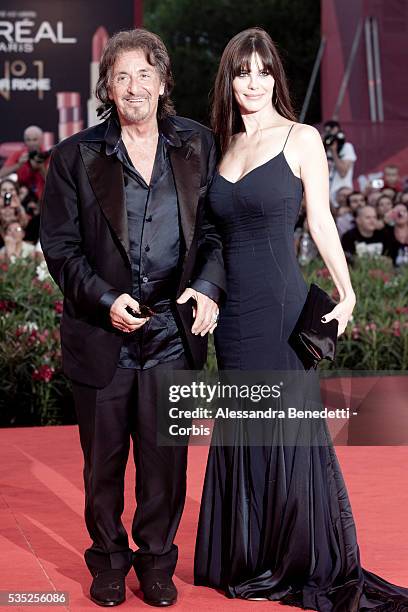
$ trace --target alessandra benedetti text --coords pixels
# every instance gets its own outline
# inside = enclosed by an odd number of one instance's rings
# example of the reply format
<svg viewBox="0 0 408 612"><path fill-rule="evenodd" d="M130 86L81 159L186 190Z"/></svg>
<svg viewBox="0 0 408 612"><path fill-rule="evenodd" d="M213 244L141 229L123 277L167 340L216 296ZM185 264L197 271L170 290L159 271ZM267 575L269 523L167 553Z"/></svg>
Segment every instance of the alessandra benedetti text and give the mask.
<svg viewBox="0 0 408 612"><path fill-rule="evenodd" d="M214 409L204 408L196 408L192 410L179 409L178 407L173 407L169 409L169 415L171 419L350 419L350 409L330 409L326 407L319 410L300 410L294 407L289 407L284 410L278 410L270 408L263 410L232 410L227 407Z"/></svg>

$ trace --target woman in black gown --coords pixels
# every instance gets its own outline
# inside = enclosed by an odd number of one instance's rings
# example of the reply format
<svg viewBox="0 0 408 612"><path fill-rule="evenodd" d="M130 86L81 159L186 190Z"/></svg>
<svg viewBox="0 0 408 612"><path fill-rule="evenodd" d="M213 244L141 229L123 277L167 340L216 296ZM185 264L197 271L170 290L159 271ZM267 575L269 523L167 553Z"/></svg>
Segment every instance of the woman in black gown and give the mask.
<svg viewBox="0 0 408 612"><path fill-rule="evenodd" d="M227 274L227 300L221 309L215 339L219 370L258 371L302 371L303 365L287 341L307 296L307 287L300 272L294 252L293 233L304 189L310 231L339 291L340 302L325 318L339 320L339 334L343 332L351 315L355 301L344 256L329 206L327 161L319 134L313 127L296 123L289 97L282 65L273 42L265 31L255 28L240 33L229 42L222 57L214 89L213 128L220 145L222 158L210 190L210 206L223 236L225 266ZM273 443L248 445L244 425L238 422L233 430L234 444L223 444L223 429L216 424L210 449L201 508L195 559L195 583L223 589L232 598L279 600L289 605L326 612L339 612L408 610L408 590L389 583L361 568L353 516L341 471L325 424L323 429L325 440L320 444L285 444L285 425L271 423ZM318 379L312 370L304 379L318 389Z"/></svg>

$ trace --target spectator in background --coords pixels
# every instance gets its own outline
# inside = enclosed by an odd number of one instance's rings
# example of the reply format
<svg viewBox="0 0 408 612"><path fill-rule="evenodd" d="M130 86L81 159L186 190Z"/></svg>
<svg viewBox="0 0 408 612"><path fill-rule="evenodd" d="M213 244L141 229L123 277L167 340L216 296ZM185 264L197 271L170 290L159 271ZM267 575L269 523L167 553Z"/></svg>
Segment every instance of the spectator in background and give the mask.
<svg viewBox="0 0 408 612"><path fill-rule="evenodd" d="M377 221L377 213L374 207L367 205L356 209L355 216L356 227L350 230L343 235L341 242L348 261L352 261L355 254L380 255L383 253L385 240L384 231L376 229Z"/></svg>
<svg viewBox="0 0 408 612"><path fill-rule="evenodd" d="M353 213L355 213L359 207L360 208L361 208L367 205L367 201L366 198L361 192L357 191L353 191L348 195L347 200L347 204L350 208Z"/></svg>
<svg viewBox="0 0 408 612"><path fill-rule="evenodd" d="M399 201L398 203L400 203L408 205L408 190L406 191L405 191L400 194Z"/></svg>
<svg viewBox="0 0 408 612"><path fill-rule="evenodd" d="M336 223L340 238L347 232L355 227L355 214L358 208L366 206L366 198L361 192L355 191L351 191L346 198L346 206L342 206L338 211L338 214L336 218Z"/></svg>
<svg viewBox="0 0 408 612"><path fill-rule="evenodd" d="M392 164L385 166L383 176L384 184L384 188L392 188L396 192L400 192L403 190L402 181L401 181L398 167Z"/></svg>
<svg viewBox="0 0 408 612"><path fill-rule="evenodd" d="M337 191L335 195L335 201L332 205L336 208L347 205L347 199L350 194L353 193L353 189L349 187L340 187Z"/></svg>
<svg viewBox="0 0 408 612"><path fill-rule="evenodd" d="M385 253L390 256L395 266L408 265L408 205L400 203L387 213L385 217L386 222L389 224L385 229Z"/></svg>
<svg viewBox="0 0 408 612"><path fill-rule="evenodd" d="M25 233L23 228L18 221L10 221L3 230L2 227L2 236L4 241L4 245L0 250L0 261L14 261L18 258L35 258L35 246L32 244L25 241L24 240Z"/></svg>
<svg viewBox="0 0 408 612"><path fill-rule="evenodd" d="M19 187L18 192L21 203L24 208L29 214L33 214L34 207L36 211L40 209L39 203L38 202L38 198L24 185Z"/></svg>
<svg viewBox="0 0 408 612"><path fill-rule="evenodd" d="M4 224L17 219L25 230L25 236L27 241L36 244L39 239L40 215L40 208L36 199L31 193L23 190L15 182L10 179L4 179L0 184L0 192L2 199L2 207L0 207L0 222ZM22 202L21 195L25 196Z"/></svg>
<svg viewBox="0 0 408 612"><path fill-rule="evenodd" d="M337 228L340 238L347 232L355 227L355 217L349 206L345 205L346 206L342 206L336 210L336 214L334 215Z"/></svg>
<svg viewBox="0 0 408 612"><path fill-rule="evenodd" d="M378 199L376 205L377 214L378 220L377 225L377 229L383 229L386 224L385 218L386 214L390 212L393 207L393 203L392 199L388 196L382 193Z"/></svg>
<svg viewBox="0 0 408 612"><path fill-rule="evenodd" d="M0 179L13 173L17 173L19 184L25 186L40 200L44 189L46 173L48 164L48 154L42 149L43 131L37 126L28 126L24 132L24 147L9 156L0 170Z"/></svg>
<svg viewBox="0 0 408 612"><path fill-rule="evenodd" d="M353 188L353 178L354 164L357 158L353 145L346 141L340 125L337 121L331 120L325 122L324 126L323 143L324 141L329 167L330 189L330 200L333 206L336 206L336 196L337 192L340 187L346 187Z"/></svg>
<svg viewBox="0 0 408 612"><path fill-rule="evenodd" d="M372 189L367 193L366 194L367 204L375 207L379 198L380 198L382 194L380 190L378 189Z"/></svg>
<svg viewBox="0 0 408 612"><path fill-rule="evenodd" d="M381 191L381 195L385 195L391 198L394 204L395 202L397 193L394 188L388 187L384 187Z"/></svg>
<svg viewBox="0 0 408 612"><path fill-rule="evenodd" d="M0 182L0 226L5 227L12 221L16 221L24 228L26 227L29 221L29 217L21 204L18 193L18 187L16 183L9 179L5 179ZM3 239L1 238L0 246L3 244Z"/></svg>
<svg viewBox="0 0 408 612"><path fill-rule="evenodd" d="M26 211L29 218L29 221L25 231L26 231L26 240L35 244L39 241L40 223L40 206L38 202L36 197L29 191L22 201L22 204Z"/></svg>

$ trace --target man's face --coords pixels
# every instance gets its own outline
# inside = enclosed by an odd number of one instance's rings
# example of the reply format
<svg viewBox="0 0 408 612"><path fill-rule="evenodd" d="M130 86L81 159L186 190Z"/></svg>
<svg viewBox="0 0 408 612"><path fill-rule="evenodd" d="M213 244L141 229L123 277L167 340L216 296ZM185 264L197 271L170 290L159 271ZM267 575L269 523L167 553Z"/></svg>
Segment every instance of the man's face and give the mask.
<svg viewBox="0 0 408 612"><path fill-rule="evenodd" d="M42 143L42 133L38 129L32 128L28 128L24 134L24 141L28 151L39 151Z"/></svg>
<svg viewBox="0 0 408 612"><path fill-rule="evenodd" d="M336 135L340 130L339 126L335 125L337 126L326 126L325 129L325 133L327 134Z"/></svg>
<svg viewBox="0 0 408 612"><path fill-rule="evenodd" d="M386 167L384 170L384 182L388 185L393 186L397 184L399 180L399 173L398 168L390 167Z"/></svg>
<svg viewBox="0 0 408 612"><path fill-rule="evenodd" d="M349 200L349 205L352 211L354 211L366 205L366 202L363 194L359 193L357 194L350 195Z"/></svg>
<svg viewBox="0 0 408 612"><path fill-rule="evenodd" d="M165 87L156 68L147 61L145 53L140 49L123 52L118 56L113 67L110 79L109 98L115 103L121 123L136 123L144 121L156 116L159 96L163 95Z"/></svg>
<svg viewBox="0 0 408 612"><path fill-rule="evenodd" d="M339 189L336 195L336 200L339 205L339 206L343 206L347 205L347 199L348 195L352 193L352 189L351 189L347 187L344 187Z"/></svg>
<svg viewBox="0 0 408 612"><path fill-rule="evenodd" d="M360 210L356 219L356 224L359 230L365 232L373 232L376 228L377 214L374 208L370 206L366 206Z"/></svg>
<svg viewBox="0 0 408 612"><path fill-rule="evenodd" d="M392 199L387 196L381 196L378 200L376 205L378 213L382 217L393 208L393 203Z"/></svg>
<svg viewBox="0 0 408 612"><path fill-rule="evenodd" d="M389 197L394 201L396 193L395 190L390 187L388 188L386 188L382 189L381 194Z"/></svg>
<svg viewBox="0 0 408 612"><path fill-rule="evenodd" d="M372 206L376 206L376 204L379 198L381 197L382 193L378 190L374 190L370 192L367 197L367 201L368 205Z"/></svg>

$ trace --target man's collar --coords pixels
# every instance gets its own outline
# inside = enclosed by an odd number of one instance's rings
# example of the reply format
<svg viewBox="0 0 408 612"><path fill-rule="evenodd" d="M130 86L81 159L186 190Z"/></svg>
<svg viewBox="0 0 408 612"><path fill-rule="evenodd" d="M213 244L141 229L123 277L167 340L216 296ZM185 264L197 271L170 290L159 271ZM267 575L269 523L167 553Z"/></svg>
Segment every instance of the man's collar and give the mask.
<svg viewBox="0 0 408 612"><path fill-rule="evenodd" d="M107 128L105 134L104 139L106 143L106 154L109 156L113 154L117 153L120 144L121 138L121 130L119 122L116 113L111 115L108 121Z"/></svg>
<svg viewBox="0 0 408 612"><path fill-rule="evenodd" d="M183 143L174 125L171 121L169 117L166 118L159 121L159 131L163 136L166 141L170 146L177 147L182 147Z"/></svg>
<svg viewBox="0 0 408 612"><path fill-rule="evenodd" d="M121 137L121 128L116 113L109 118L104 138L106 145L106 154L109 156L113 154L116 154L120 145ZM169 118L162 119L158 123L159 134L163 136L167 144L174 147L181 147L183 143L179 136L175 127Z"/></svg>

